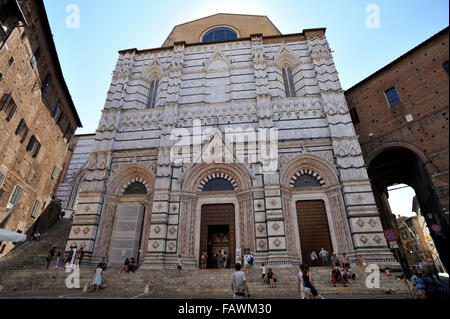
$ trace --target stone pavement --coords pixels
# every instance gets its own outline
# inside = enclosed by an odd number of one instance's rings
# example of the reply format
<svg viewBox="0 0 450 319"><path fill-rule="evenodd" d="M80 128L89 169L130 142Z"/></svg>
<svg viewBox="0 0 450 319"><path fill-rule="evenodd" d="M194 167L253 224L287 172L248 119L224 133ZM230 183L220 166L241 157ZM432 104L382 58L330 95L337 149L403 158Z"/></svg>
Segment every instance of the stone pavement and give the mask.
<svg viewBox="0 0 450 319"><path fill-rule="evenodd" d="M182 300L193 299L232 299L231 294L219 294L215 295L205 294L176 294L160 294L153 292L146 294L140 293L142 294L109 291L106 289L100 291L97 293L83 292L79 290L72 291L50 291L37 293L36 291L28 292L30 291L0 292L0 299L177 299ZM415 297L409 294L330 294L322 295L327 299L383 299L387 300L396 299L415 299ZM274 295L256 294L258 295L252 295L251 301L253 299L300 299L299 294L286 294Z"/></svg>

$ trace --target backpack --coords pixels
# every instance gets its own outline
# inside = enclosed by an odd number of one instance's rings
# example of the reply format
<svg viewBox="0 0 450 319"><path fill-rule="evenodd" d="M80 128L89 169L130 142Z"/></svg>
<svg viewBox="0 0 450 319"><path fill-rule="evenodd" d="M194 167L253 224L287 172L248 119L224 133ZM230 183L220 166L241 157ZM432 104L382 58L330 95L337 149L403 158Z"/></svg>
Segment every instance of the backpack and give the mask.
<svg viewBox="0 0 450 319"><path fill-rule="evenodd" d="M248 260L248 264L251 265L253 264L253 256L249 256Z"/></svg>

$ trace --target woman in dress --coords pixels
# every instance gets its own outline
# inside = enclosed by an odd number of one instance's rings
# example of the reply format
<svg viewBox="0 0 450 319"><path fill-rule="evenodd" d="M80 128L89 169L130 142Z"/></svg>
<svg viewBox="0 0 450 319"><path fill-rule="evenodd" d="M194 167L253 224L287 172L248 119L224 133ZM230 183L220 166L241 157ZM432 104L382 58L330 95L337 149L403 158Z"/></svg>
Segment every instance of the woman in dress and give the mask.
<svg viewBox="0 0 450 319"><path fill-rule="evenodd" d="M95 270L94 269L95 275L94 280L92 281L91 290L90 288L91 293L95 289L97 293L98 292L100 284L101 284L102 278L101 276L103 269L100 264L99 264Z"/></svg>

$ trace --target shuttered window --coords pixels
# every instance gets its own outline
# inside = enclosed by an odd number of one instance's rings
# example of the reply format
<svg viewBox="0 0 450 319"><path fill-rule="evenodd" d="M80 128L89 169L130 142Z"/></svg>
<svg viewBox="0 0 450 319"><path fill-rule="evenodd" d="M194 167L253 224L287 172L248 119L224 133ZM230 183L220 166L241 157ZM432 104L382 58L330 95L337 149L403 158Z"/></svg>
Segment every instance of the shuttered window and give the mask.
<svg viewBox="0 0 450 319"><path fill-rule="evenodd" d="M36 200L35 205L34 203L33 209L31 213L31 217L35 218L39 210L40 206L40 201L38 200Z"/></svg>
<svg viewBox="0 0 450 319"><path fill-rule="evenodd" d="M0 188L2 186L5 179L5 174L4 173L0 171Z"/></svg>
<svg viewBox="0 0 450 319"><path fill-rule="evenodd" d="M15 206L18 206L19 201L22 194L23 190L20 186L16 185L15 187L12 195L9 202L10 203Z"/></svg>

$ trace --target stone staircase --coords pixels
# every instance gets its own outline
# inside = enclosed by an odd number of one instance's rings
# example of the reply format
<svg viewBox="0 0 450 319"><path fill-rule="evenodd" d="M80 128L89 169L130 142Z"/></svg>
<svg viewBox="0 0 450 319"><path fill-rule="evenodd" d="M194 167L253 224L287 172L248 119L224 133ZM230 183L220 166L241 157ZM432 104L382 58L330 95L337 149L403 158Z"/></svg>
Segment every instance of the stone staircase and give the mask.
<svg viewBox="0 0 450 319"><path fill-rule="evenodd" d="M119 269L107 269L103 275L103 282L109 292L142 294L148 284L149 294L164 295L220 295L230 295L230 277L233 270L184 270L180 274L173 270L139 270L134 273L124 273L120 274ZM70 274L62 270L49 269L25 269L12 271L7 269L0 270L0 284L5 295L14 291L54 291L70 293L74 291L81 291L84 287L89 285L94 276L94 270L90 268L80 269L80 286L79 290L66 288L66 279ZM312 268L313 282L321 295L333 294L382 294L385 290L393 288L397 294L410 294L409 290L404 280L398 280L394 277L389 277L384 274L380 274L380 288L369 289L365 286L366 274L364 269L355 266L353 270L357 277L354 283L344 288L341 283L334 287L331 282L331 268L316 267ZM273 289L262 283L259 270L252 270L251 282L247 272L248 283L251 294L257 296L293 295L297 294L297 269L290 268L273 269L277 277L277 281Z"/></svg>
<svg viewBox="0 0 450 319"><path fill-rule="evenodd" d="M62 219L38 241L28 241L17 247L0 260L0 295L17 292L50 292L54 291L70 293L74 291L80 291L90 284L94 276L94 269L81 264L80 275L80 289L67 289L66 284L66 278L71 274L64 271L55 269L56 258L53 259L49 269L45 269L47 253L53 247L64 249L71 226L71 221L67 219ZM152 270L140 269L134 273L120 273L119 269L108 268L103 275L103 281L109 292L142 294L148 285L150 294L163 295L230 295L230 277L233 270L183 270L180 274L173 270ZM352 270L356 275L355 283L343 288L342 283L338 283L334 288L331 281L331 268L325 267L311 267L313 282L320 294L381 294L388 289L395 289L396 293L406 294L410 293L406 282L380 273L380 288L368 289L365 284L367 274L364 268L355 265ZM297 278L298 268L273 268L277 278L274 290L261 282L260 268L256 266L250 273L246 273L251 294L269 296L297 294Z"/></svg>
<svg viewBox="0 0 450 319"><path fill-rule="evenodd" d="M29 240L17 246L6 255L0 259L0 269L45 269L46 263L46 258L50 249L57 246L57 250L64 250L66 245L67 239L69 235L72 223L69 219L62 218L49 231L42 235L39 241ZM54 257L52 264L56 262L56 258Z"/></svg>

